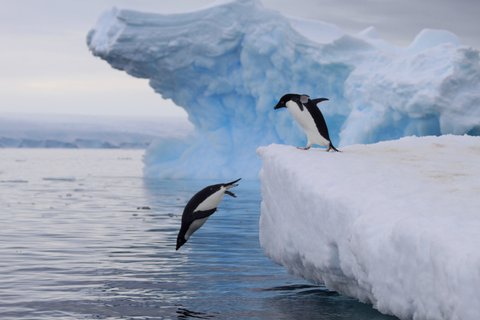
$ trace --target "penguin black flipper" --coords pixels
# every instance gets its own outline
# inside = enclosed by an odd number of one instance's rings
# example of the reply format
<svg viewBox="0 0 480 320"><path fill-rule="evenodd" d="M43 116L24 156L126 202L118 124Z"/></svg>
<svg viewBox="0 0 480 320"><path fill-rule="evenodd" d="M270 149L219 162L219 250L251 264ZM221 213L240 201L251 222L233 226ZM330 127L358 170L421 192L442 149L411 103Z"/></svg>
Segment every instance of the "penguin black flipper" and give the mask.
<svg viewBox="0 0 480 320"><path fill-rule="evenodd" d="M227 194L232 197L236 198L236 195L232 192L227 190L226 192L225 190L225 194Z"/></svg>
<svg viewBox="0 0 480 320"><path fill-rule="evenodd" d="M330 99L326 98L315 98L317 99L312 99L308 101L305 105L307 109L313 117L315 124L321 135L329 141L329 145L327 149L328 152L332 149L337 152L341 152L339 150L335 148L331 142L329 135L328 129L324 118L323 115L317 105L319 103L323 101L327 101Z"/></svg>
<svg viewBox="0 0 480 320"><path fill-rule="evenodd" d="M198 211L185 213L182 217L182 226L185 225L189 226L192 222L198 219L202 219L208 217L214 213L217 209L217 208L210 209L212 210Z"/></svg>
<svg viewBox="0 0 480 320"><path fill-rule="evenodd" d="M312 117L318 130L322 133L322 136L329 141L330 141L330 139L326 122L320 110L317 106L316 104L319 102L327 100L329 100L325 98L321 98L317 99L313 99L307 102L305 105ZM322 99L324 100L319 100Z"/></svg>
<svg viewBox="0 0 480 320"><path fill-rule="evenodd" d="M207 218L215 212L216 212L217 208L214 208L214 209L202 211L196 211L193 213L194 217L194 220L199 219Z"/></svg>

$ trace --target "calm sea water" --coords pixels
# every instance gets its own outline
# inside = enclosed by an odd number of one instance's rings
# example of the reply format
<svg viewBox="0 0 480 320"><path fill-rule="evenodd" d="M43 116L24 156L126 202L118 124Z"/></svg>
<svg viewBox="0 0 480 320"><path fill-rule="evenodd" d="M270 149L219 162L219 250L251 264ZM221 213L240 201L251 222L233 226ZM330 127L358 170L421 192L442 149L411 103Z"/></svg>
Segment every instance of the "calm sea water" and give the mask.
<svg viewBox="0 0 480 320"><path fill-rule="evenodd" d="M226 197L215 214L179 251L175 252L175 243L183 207L192 195L204 186L219 181L163 181L142 179L142 151L122 150L82 150L0 149L0 318L5 319L293 319L395 319L380 314L367 305L291 276L264 256L258 242L258 226L260 197L258 182L242 181L236 189L237 198Z"/></svg>

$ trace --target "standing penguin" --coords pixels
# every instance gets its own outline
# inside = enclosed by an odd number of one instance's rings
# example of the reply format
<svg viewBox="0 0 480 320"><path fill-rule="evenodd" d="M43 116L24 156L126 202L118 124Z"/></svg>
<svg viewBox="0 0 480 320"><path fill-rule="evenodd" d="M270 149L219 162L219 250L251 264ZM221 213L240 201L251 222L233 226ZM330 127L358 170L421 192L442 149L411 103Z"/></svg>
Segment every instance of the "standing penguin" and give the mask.
<svg viewBox="0 0 480 320"><path fill-rule="evenodd" d="M237 183L241 178L228 183L211 185L206 187L194 195L187 204L183 212L181 226L177 239L176 250L186 243L190 236L204 224L210 215L212 215L217 209L217 207L225 194L236 197L234 193L228 190L238 185Z"/></svg>
<svg viewBox="0 0 480 320"><path fill-rule="evenodd" d="M310 99L309 95L291 94L292 93L283 95L282 97L274 108L275 109L283 108L284 107L288 109L291 114L304 131L307 137L307 143L306 147L300 149L308 150L314 144L328 147L327 148L327 152L331 150L338 151L331 142L325 120L320 110L317 106L317 103L330 100L326 98Z"/></svg>

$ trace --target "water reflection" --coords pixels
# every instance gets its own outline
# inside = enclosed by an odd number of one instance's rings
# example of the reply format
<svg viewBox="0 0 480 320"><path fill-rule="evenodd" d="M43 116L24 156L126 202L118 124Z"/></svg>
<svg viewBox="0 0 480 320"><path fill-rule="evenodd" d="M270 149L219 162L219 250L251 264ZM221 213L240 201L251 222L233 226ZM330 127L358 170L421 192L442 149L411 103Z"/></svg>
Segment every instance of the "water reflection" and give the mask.
<svg viewBox="0 0 480 320"><path fill-rule="evenodd" d="M209 315L205 313L201 312L197 312L191 311L185 308L181 307L179 307L176 312L177 314L177 318L180 319L188 319L192 318L201 319L208 319L216 317L213 315Z"/></svg>
<svg viewBox="0 0 480 320"><path fill-rule="evenodd" d="M369 305L361 303L351 298L346 297L322 287L303 285L294 285L266 289L269 291L275 291L280 293L262 300L264 309L272 310L277 315L277 319L309 319L362 320L393 320L398 318L383 315L379 313Z"/></svg>

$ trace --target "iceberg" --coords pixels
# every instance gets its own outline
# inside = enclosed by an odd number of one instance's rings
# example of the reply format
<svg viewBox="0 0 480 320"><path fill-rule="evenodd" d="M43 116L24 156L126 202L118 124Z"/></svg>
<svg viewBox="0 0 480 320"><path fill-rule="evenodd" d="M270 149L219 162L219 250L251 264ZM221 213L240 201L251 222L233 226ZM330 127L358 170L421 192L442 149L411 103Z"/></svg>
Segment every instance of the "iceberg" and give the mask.
<svg viewBox="0 0 480 320"><path fill-rule="evenodd" d="M480 316L480 250L480 200L478 196L480 189L480 137L446 135L439 137L406 137L399 140L382 142L374 144L345 146L342 153L327 153L320 150L302 151L290 146L274 144L257 149L264 163L260 173L262 197L260 224L260 242L267 256L285 267L292 273L316 283L324 283L327 287L371 304L381 312L394 315L402 319L451 319L474 320Z"/></svg>
<svg viewBox="0 0 480 320"><path fill-rule="evenodd" d="M380 38L373 26L357 34L349 34L329 23L287 17L265 7L257 0L222 1L199 11L167 15L112 9L104 13L87 36L87 44L93 54L105 60L113 67L136 77L149 79L150 86L165 99L170 99L185 110L195 130L187 139L162 140L150 146L145 157L145 175L167 178L257 178L260 162L254 153L258 146L273 143L305 145L305 137L286 112L274 112L273 107L279 97L288 92L304 93L314 97L327 97L331 100L321 106L328 125L333 144L339 146L361 143L372 143L411 135L480 134L480 59L478 50L460 44L460 39L449 31L423 29L408 47L403 48L392 45Z"/></svg>

